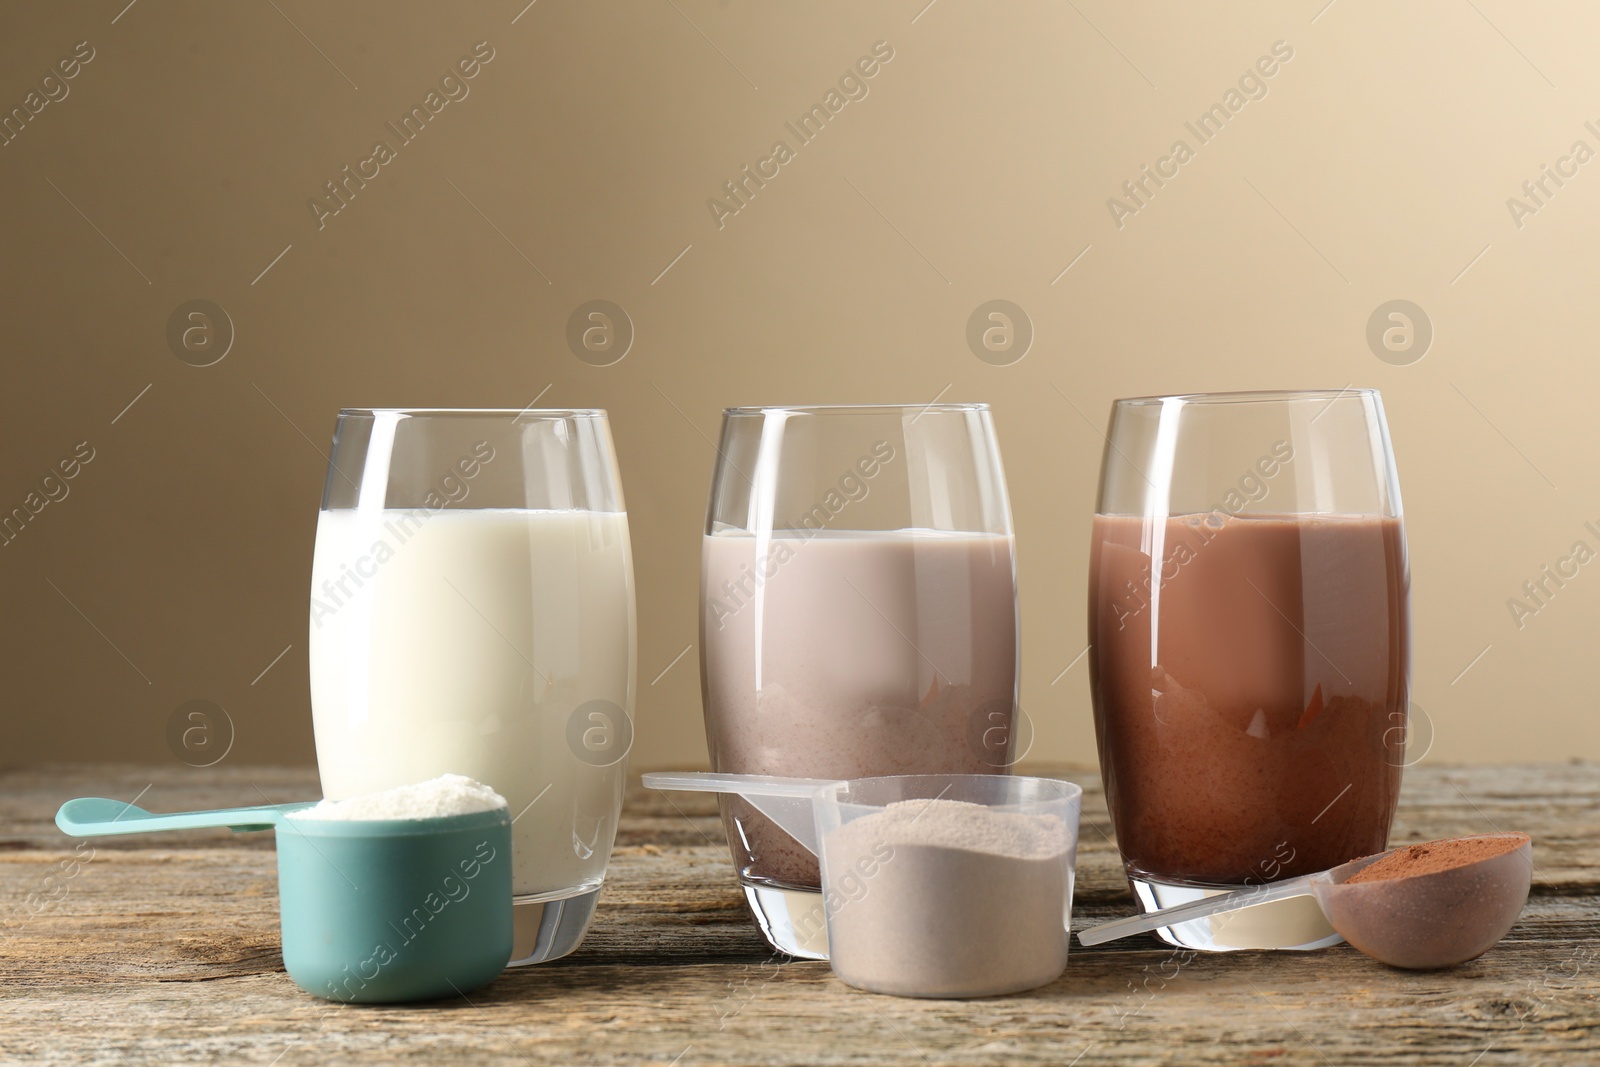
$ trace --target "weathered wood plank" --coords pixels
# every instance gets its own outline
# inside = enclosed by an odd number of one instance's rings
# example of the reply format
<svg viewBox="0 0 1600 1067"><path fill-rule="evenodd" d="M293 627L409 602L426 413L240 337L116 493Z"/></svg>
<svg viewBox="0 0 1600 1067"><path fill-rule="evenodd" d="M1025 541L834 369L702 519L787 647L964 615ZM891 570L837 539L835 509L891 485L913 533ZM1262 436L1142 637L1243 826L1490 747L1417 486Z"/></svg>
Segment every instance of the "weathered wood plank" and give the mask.
<svg viewBox="0 0 1600 1067"><path fill-rule="evenodd" d="M1024 996L969 1002L912 1001L858 993L834 979L824 964L774 960L746 915L709 797L631 791L596 927L579 953L555 964L511 971L467 1001L412 1007L340 1007L300 994L283 973L278 955L275 862L270 836L211 831L90 841L75 876L46 881L75 850L50 822L59 801L83 793L130 798L149 785L142 803L157 811L314 797L315 773L304 769L57 768L0 775L0 1059L69 1062L586 1062L632 1064L1072 1063L1089 1064L1286 1062L1465 1064L1600 1062L1600 776L1590 763L1538 767L1411 769L1394 838L1403 841L1502 827L1534 833L1537 866L1534 896L1513 934L1488 956L1449 972L1414 974L1385 969L1346 947L1315 953L1202 955L1179 967L1168 950L1147 936L1074 952L1064 978ZM1093 772L1068 773L1087 788L1074 923L1125 914L1131 908Z"/></svg>

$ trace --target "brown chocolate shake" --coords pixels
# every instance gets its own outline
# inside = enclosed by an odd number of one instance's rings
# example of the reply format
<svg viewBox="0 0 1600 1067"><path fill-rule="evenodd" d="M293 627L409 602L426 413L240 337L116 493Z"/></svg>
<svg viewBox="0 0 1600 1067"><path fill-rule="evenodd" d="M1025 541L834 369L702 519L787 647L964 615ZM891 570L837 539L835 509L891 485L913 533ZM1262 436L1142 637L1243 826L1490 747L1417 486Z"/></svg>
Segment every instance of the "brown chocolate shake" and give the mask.
<svg viewBox="0 0 1600 1067"><path fill-rule="evenodd" d="M1004 773L1009 764L1017 669L1016 609L1012 536L911 530L882 532L782 531L765 540L743 532L705 536L703 544L702 666L708 747L716 771L839 779L898 774ZM723 814L736 865L745 881L799 888L819 887L818 862L804 848L737 797L723 798Z"/></svg>
<svg viewBox="0 0 1600 1067"><path fill-rule="evenodd" d="M1129 877L1168 883L1237 886L1317 871L1384 849L1399 790L1408 702L1409 578L1402 522L1382 517L1230 515L1216 512L1148 521L1138 516L1096 515L1091 544L1090 625L1096 724L1105 789Z"/></svg>

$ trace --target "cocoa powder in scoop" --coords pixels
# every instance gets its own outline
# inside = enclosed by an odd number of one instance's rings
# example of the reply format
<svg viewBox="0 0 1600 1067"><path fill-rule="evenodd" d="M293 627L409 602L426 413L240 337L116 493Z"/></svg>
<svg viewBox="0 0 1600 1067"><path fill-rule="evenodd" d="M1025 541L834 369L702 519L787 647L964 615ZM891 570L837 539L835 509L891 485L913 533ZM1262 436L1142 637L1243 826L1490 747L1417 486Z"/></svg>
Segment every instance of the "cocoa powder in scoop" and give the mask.
<svg viewBox="0 0 1600 1067"><path fill-rule="evenodd" d="M1350 884L1410 877L1448 870L1513 851L1526 841L1526 837L1509 835L1504 837L1475 837L1446 839L1411 845L1397 849L1349 877L1344 884Z"/></svg>

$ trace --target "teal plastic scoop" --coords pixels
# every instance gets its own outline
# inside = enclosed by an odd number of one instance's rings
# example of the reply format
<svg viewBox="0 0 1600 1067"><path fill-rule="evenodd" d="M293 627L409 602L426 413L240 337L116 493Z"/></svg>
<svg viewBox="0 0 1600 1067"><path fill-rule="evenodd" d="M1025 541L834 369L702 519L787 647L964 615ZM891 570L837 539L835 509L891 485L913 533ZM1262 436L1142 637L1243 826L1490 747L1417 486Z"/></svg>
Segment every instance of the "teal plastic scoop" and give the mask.
<svg viewBox="0 0 1600 1067"><path fill-rule="evenodd" d="M153 813L129 803L101 798L79 798L65 803L56 814L57 827L73 837L224 827L237 831L276 830L282 951L287 974L304 990L325 999L343 1002L387 1003L457 997L490 982L506 965L512 953L512 857L509 813L506 808L434 818L372 820L291 818L292 813L315 806L310 802L177 813Z"/></svg>
<svg viewBox="0 0 1600 1067"><path fill-rule="evenodd" d="M103 798L79 798L66 802L56 814L56 824L63 832L76 837L105 836L171 830L226 827L238 832L274 829L287 813L311 807L315 802L305 802L180 813L156 814L129 803Z"/></svg>

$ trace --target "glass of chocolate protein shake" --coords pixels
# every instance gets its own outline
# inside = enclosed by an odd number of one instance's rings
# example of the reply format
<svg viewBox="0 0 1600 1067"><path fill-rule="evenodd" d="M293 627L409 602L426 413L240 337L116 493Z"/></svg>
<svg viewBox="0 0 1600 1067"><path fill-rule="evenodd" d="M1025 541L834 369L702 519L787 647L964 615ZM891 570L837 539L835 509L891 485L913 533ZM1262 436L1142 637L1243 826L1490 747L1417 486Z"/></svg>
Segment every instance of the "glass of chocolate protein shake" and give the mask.
<svg viewBox="0 0 1600 1067"><path fill-rule="evenodd" d="M1234 393L1124 399L1113 404L1091 541L1089 611L1091 682L1104 786L1127 875L1144 911L1318 870L1385 849L1404 764L1409 675L1409 576L1399 488L1381 398L1374 389ZM1296 899L1161 930L1168 942L1192 949L1314 948L1340 940L1315 907Z"/></svg>
<svg viewBox="0 0 1600 1067"><path fill-rule="evenodd" d="M1014 549L1007 491L989 408L983 404L736 408L725 411L703 542L701 649L706 731L715 771L835 779L890 775L1006 773L1012 760L1018 657ZM774 948L791 955L826 959L826 932L816 857L736 796L723 796L722 809L733 860L756 920Z"/></svg>

